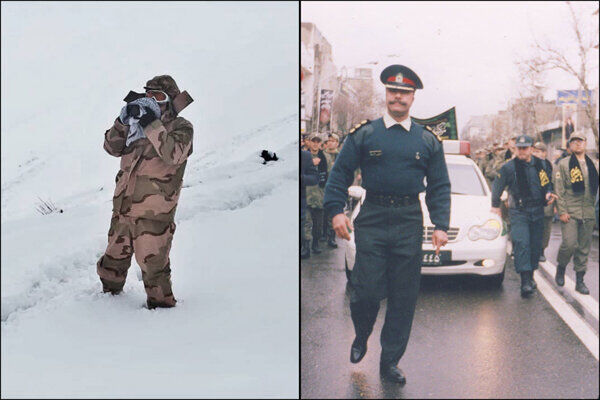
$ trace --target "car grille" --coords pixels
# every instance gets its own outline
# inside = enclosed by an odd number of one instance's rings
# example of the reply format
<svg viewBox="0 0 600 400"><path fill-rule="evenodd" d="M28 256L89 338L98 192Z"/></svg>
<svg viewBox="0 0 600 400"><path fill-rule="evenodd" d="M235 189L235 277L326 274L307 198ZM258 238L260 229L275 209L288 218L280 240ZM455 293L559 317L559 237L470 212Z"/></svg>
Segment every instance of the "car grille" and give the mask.
<svg viewBox="0 0 600 400"><path fill-rule="evenodd" d="M431 243L432 241L432 235L434 230L434 226L425 226L423 230L423 243ZM459 228L451 227L450 227L447 232L448 240L450 242L456 241L457 238L459 233Z"/></svg>

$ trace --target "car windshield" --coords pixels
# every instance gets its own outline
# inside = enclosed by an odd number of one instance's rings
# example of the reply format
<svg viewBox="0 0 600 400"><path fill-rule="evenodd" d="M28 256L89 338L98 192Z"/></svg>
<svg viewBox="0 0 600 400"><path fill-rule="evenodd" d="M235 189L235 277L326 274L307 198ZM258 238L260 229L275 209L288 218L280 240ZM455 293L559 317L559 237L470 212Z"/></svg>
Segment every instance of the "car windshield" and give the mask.
<svg viewBox="0 0 600 400"><path fill-rule="evenodd" d="M457 194L481 196L485 196L485 191L483 187L483 183L480 179L475 170L474 166L471 165L447 163L447 167L451 185L451 190L452 194Z"/></svg>

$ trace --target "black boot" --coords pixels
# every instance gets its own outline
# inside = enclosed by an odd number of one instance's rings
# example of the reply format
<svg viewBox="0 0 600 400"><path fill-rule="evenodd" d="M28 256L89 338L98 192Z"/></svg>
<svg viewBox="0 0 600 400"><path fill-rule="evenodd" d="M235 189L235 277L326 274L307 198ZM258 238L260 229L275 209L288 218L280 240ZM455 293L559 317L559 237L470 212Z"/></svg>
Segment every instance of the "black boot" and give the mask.
<svg viewBox="0 0 600 400"><path fill-rule="evenodd" d="M319 246L319 240L315 237L312 242L312 249L313 253L318 254L319 254L322 252Z"/></svg>
<svg viewBox="0 0 600 400"><path fill-rule="evenodd" d="M576 283L575 290L580 293L585 295L589 295L589 291L585 284L583 280L584 274L585 276L585 271L579 271L581 272L576 272Z"/></svg>
<svg viewBox="0 0 600 400"><path fill-rule="evenodd" d="M529 277L529 275L530 271L523 271L525 272L521 272L521 296L524 297L528 297L533 291Z"/></svg>
<svg viewBox="0 0 600 400"><path fill-rule="evenodd" d="M557 267L555 278L555 281L558 286L564 286L565 281L564 280L566 266L562 266L562 268L559 264Z"/></svg>
<svg viewBox="0 0 600 400"><path fill-rule="evenodd" d="M402 370L398 368L394 365L388 365L380 364L380 374L383 379L398 383L402 385L406 384L406 379L404 374Z"/></svg>
<svg viewBox="0 0 600 400"><path fill-rule="evenodd" d="M310 241L308 240L303 240L302 243L300 254L301 259L306 259L310 257L310 247L309 245Z"/></svg>
<svg viewBox="0 0 600 400"><path fill-rule="evenodd" d="M352 344L351 349L350 360L352 363L356 363L360 362L366 353L367 349L367 340L360 339L356 337Z"/></svg>
<svg viewBox="0 0 600 400"><path fill-rule="evenodd" d="M537 285L534 279L534 270L533 270L529 272L530 283L533 290L537 289Z"/></svg>
<svg viewBox="0 0 600 400"><path fill-rule="evenodd" d="M335 241L335 231L331 230L328 233L328 239L327 243L329 247L333 248L337 248L338 246L336 242Z"/></svg>

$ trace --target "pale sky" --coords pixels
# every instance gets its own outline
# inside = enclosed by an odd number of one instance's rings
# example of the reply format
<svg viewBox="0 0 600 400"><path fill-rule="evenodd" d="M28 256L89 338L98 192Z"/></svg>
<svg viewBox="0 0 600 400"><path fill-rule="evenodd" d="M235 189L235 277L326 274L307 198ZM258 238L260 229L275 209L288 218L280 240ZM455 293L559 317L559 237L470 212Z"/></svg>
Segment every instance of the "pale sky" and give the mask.
<svg viewBox="0 0 600 400"><path fill-rule="evenodd" d="M432 117L455 105L459 131L471 116L494 113L506 107L511 98L517 97L518 77L514 61L520 56L530 54L529 46L535 37L541 42L547 42L569 50L573 57L577 56L569 11L565 2L302 2L301 7L301 21L314 23L332 46L333 58L338 70L342 66L363 66L370 61L380 61L374 68L374 77L383 94L383 86L379 84L379 73L389 64L403 64L414 70L422 80L425 89L417 92L411 114L420 118ZM570 90L579 88L576 80L560 72L550 72L544 82L546 99L556 99L556 90ZM588 2L575 2L574 7L583 17L587 25L598 35L598 17L590 14L598 8L598 1ZM595 70L589 72L591 87L598 87L598 49L592 53Z"/></svg>

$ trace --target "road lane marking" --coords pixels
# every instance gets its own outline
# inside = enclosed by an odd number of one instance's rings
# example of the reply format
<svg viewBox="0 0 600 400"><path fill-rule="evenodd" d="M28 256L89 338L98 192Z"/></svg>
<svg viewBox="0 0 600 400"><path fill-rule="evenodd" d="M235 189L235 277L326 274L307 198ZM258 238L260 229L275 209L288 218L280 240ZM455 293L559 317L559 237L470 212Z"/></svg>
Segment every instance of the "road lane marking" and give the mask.
<svg viewBox="0 0 600 400"><path fill-rule="evenodd" d="M542 294L559 315L597 360L599 360L599 338L593 329L562 297L545 279L539 271L534 272L536 279L538 291Z"/></svg>
<svg viewBox="0 0 600 400"><path fill-rule="evenodd" d="M590 295L583 295L576 291L575 290L575 283L565 273L565 283L564 287L575 300L584 307L584 309L592 315L597 322L599 319L599 303ZM545 261L547 262L540 262L539 265L543 267L548 273L552 277L554 277L556 273L556 267L551 262Z"/></svg>

